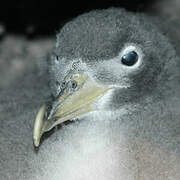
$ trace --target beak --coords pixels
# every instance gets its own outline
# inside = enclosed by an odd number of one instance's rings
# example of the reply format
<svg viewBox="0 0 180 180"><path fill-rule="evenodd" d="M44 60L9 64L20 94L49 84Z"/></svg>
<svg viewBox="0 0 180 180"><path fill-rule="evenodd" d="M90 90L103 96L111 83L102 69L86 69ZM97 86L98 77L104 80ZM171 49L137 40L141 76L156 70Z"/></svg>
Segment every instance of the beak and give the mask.
<svg viewBox="0 0 180 180"><path fill-rule="evenodd" d="M34 121L34 125L33 136L34 146L37 147L39 146L41 137L44 133L50 130L57 125L58 125L66 121L71 120L87 113L93 111L97 109L95 102L98 98L104 95L111 87L109 86L102 86L100 85L91 78L85 73L84 72L74 73L70 72L65 78L65 82L66 82L65 86L61 91L57 98L52 103L50 108L46 105L42 105L37 114Z"/></svg>

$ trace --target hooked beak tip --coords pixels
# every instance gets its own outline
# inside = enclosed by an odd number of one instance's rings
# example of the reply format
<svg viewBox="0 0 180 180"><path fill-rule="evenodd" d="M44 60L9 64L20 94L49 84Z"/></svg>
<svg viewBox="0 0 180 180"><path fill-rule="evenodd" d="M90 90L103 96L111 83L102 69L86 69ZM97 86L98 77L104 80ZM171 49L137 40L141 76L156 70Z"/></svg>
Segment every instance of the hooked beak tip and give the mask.
<svg viewBox="0 0 180 180"><path fill-rule="evenodd" d="M44 115L46 111L46 105L44 105L46 104L42 105L37 114L34 122L33 138L34 146L37 147L38 147L40 143L40 139L42 134L42 129L44 117Z"/></svg>
<svg viewBox="0 0 180 180"><path fill-rule="evenodd" d="M39 146L40 142L40 140L36 139L34 139L34 146L37 147Z"/></svg>

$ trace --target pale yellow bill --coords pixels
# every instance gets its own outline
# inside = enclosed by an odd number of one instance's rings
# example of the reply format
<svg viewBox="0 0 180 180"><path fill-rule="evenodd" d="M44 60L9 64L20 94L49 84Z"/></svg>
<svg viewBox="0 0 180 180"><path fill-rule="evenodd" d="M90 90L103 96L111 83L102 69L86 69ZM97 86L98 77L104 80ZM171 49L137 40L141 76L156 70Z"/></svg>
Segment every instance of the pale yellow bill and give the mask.
<svg viewBox="0 0 180 180"><path fill-rule="evenodd" d="M42 134L40 133L42 133L42 129L44 117L44 115L46 111L46 105L44 105L46 104L42 105L37 114L35 118L34 124L33 137L34 144L37 148L39 146L40 140Z"/></svg>
<svg viewBox="0 0 180 180"><path fill-rule="evenodd" d="M68 91L64 91L55 101L57 105L55 107L52 111L51 115L52 116L47 118L43 115L46 113L46 105L43 105L38 112L35 119L34 123L34 127L33 138L34 144L37 148L39 146L40 140L43 133L50 130L57 125L74 118L92 111L96 110L96 107L94 103L97 98L98 98L106 93L110 88L111 87L106 86L102 86L98 85L95 81L88 77L86 74L82 73L83 74L76 74L72 77L71 78L77 82L78 86L77 90L72 93L68 93Z"/></svg>

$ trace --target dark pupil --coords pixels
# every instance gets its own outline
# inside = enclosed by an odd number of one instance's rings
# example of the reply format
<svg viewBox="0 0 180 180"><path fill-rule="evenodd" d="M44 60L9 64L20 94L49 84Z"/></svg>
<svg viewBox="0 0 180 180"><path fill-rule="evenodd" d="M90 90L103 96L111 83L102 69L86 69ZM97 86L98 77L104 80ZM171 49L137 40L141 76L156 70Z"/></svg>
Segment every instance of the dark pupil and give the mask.
<svg viewBox="0 0 180 180"><path fill-rule="evenodd" d="M124 65L130 66L134 65L137 61L138 60L138 56L136 52L135 51L131 51L129 52L123 56L121 60Z"/></svg>

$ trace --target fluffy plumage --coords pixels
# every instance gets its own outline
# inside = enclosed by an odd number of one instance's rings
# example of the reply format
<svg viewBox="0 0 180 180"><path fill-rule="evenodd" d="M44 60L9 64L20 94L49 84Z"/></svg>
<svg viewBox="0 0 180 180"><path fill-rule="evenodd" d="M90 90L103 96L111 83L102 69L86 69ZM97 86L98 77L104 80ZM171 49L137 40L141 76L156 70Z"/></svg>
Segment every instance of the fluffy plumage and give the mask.
<svg viewBox="0 0 180 180"><path fill-rule="evenodd" d="M179 114L180 102L180 75L179 71L180 65L178 51L170 39L170 35L163 24L151 17L141 14L134 14L121 9L96 10L80 16L65 25L58 34L55 48L52 56L48 63L48 77L46 71L39 76L37 72L32 74L27 72L28 76L18 80L10 86L10 90L1 93L1 122L0 139L1 145L0 149L1 159L0 174L3 179L61 179L65 180L96 179L110 179L114 180L125 179L167 179L171 177L178 180L180 167L178 158L180 151L179 133L180 125ZM80 62L79 68L87 71L98 83L116 85L115 89L97 102L99 111L89 113L73 122L62 126L48 138L44 140L38 152L33 151L32 136L32 127L35 114L39 105L46 101L51 93L55 97L59 91L59 86L63 81L64 76L75 62ZM129 46L138 51L140 63L130 68L123 66L120 61L122 55ZM50 79L50 89L47 85L47 78Z"/></svg>

